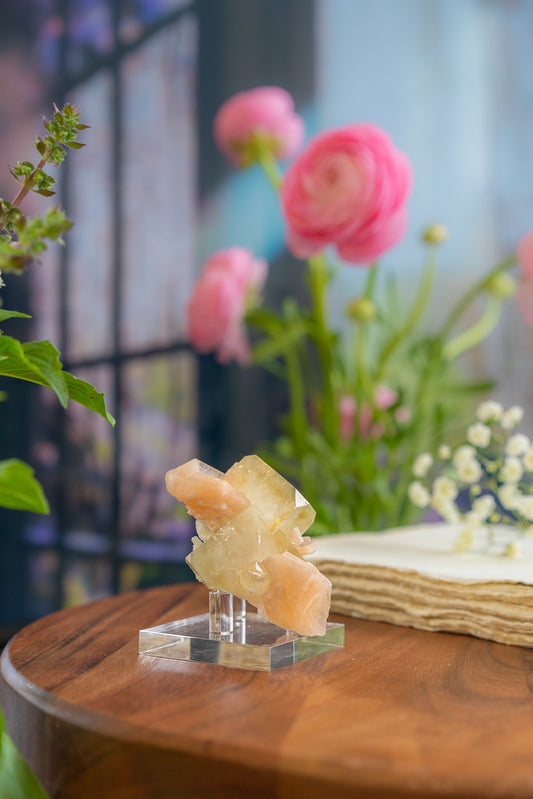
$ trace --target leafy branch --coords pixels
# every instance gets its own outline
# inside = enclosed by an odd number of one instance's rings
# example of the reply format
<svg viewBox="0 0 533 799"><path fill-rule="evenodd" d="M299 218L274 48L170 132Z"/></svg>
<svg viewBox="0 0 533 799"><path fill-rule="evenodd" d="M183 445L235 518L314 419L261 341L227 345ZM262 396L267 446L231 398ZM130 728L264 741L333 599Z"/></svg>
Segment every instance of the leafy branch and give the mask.
<svg viewBox="0 0 533 799"><path fill-rule="evenodd" d="M71 228L72 224L61 209L55 207L48 209L44 216L27 217L18 207L30 191L45 197L53 196L55 179L45 171L45 167L58 166L63 162L67 148L78 149L86 146L77 141L78 134L89 126L81 123L77 106L68 104L60 111L56 106L53 118L44 122L46 136L35 139L34 146L41 157L36 165L29 161L20 161L11 169L11 173L20 186L12 202L0 198L0 271L19 273L45 250L49 241L63 243L62 234ZM101 416L114 426L115 421L106 408L104 395L88 383L63 370L59 352L50 341L32 341L23 343L0 330L0 376L19 379L50 388L56 395L61 405L66 408L70 399L75 401ZM49 513L49 508L41 487L33 475L31 467L16 459L0 461L0 506L40 513ZM0 324L12 318L30 318L27 314L0 308Z"/></svg>
<svg viewBox="0 0 533 799"><path fill-rule="evenodd" d="M56 241L63 244L62 234L69 230L72 224L66 217L63 211L57 208L50 208L44 217L27 218L19 206L23 199L31 192L47 197L54 196L55 178L44 170L46 166L59 166L65 158L66 148L79 149L86 145L77 141L78 134L89 127L81 123L79 113L76 106L68 104L60 111L55 106L55 114L51 120L44 119L44 126L47 132L45 137L38 136L33 144L41 158L36 165L27 160L19 161L10 171L20 187L12 202L0 198L0 270L4 272L20 272L47 248L46 241Z"/></svg>

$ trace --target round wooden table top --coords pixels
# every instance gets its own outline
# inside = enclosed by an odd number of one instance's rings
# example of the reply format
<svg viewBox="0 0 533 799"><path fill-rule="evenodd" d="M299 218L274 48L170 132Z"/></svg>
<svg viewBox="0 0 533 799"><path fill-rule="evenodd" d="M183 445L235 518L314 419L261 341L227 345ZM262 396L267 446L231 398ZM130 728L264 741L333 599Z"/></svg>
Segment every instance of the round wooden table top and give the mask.
<svg viewBox="0 0 533 799"><path fill-rule="evenodd" d="M198 584L183 584L123 595L55 613L28 626L12 639L1 660L1 698L9 732L52 797L91 799L164 799L171 797L230 799L357 797L533 797L533 651L463 636L428 632L336 616L346 624L346 648L268 673L138 655L138 629L205 612L208 592Z"/></svg>

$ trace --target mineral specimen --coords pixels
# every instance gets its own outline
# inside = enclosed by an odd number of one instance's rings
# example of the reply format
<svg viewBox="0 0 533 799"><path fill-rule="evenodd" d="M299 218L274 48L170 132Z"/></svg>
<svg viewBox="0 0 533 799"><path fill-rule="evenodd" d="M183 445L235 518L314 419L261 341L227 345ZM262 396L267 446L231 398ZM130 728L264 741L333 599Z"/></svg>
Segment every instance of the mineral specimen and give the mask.
<svg viewBox="0 0 533 799"><path fill-rule="evenodd" d="M193 539L193 550L186 560L198 578L212 590L227 591L251 603L272 623L303 635L323 635L326 631L326 621L330 606L331 584L312 564L302 558L315 550L309 538L302 535L313 522L315 515L313 508L295 488L256 455L249 455L233 465L225 474L195 459L166 473L167 490L186 505L188 512L196 518L197 535Z"/></svg>

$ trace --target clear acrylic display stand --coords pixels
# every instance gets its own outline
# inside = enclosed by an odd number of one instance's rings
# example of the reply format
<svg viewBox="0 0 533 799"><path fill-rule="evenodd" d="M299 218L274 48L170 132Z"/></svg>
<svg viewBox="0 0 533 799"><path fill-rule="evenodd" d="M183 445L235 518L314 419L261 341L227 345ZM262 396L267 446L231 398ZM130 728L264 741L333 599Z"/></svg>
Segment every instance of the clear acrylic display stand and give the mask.
<svg viewBox="0 0 533 799"><path fill-rule="evenodd" d="M238 668L269 671L338 649L344 645L344 624L328 623L326 634L322 636L303 636L275 625L256 613L247 613L245 602L229 593L221 591L209 591L209 613L140 630L139 637L139 654L189 661L204 662Z"/></svg>

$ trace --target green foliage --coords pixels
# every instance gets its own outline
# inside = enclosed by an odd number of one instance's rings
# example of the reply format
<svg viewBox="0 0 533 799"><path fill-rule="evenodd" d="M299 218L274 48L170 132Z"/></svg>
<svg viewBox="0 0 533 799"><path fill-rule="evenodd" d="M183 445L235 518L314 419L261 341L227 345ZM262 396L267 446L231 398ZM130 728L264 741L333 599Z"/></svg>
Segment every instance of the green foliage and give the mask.
<svg viewBox="0 0 533 799"><path fill-rule="evenodd" d="M34 145L41 157L37 166L29 161L19 161L11 171L20 188L12 203L0 198L0 271L19 273L46 249L49 241L62 243L62 234L70 229L72 224L59 208L50 208L43 217L27 218L18 206L30 190L46 198L53 195L54 178L43 170L46 165L56 166L64 160L66 146L77 150L84 145L76 141L79 132L88 126L81 124L76 106L66 105L61 112L56 107L53 119L43 121L48 135L35 141ZM32 382L53 390L62 406L67 407L69 398L99 414L113 425L115 420L106 410L104 396L92 386L63 370L58 351L50 341L36 341L23 343L0 332L0 375ZM17 459L0 460L0 506L13 509L45 514L49 513L48 503L31 467ZM0 798L5 799L47 799L47 795L22 758L4 730L3 718L0 712ZM0 308L0 323L14 318L30 318L27 314ZM0 392L0 400L5 398L4 392Z"/></svg>
<svg viewBox="0 0 533 799"><path fill-rule="evenodd" d="M56 107L53 119L43 121L47 134L44 138L38 137L34 145L41 158L37 165L27 160L18 162L11 171L20 188L12 202L0 198L0 271L19 273L45 250L50 242L63 243L62 236L73 225L58 207L49 208L43 216L26 217L19 207L20 203L30 191L46 197L53 195L54 178L44 170L45 165L56 166L62 162L67 148L78 149L84 145L76 141L78 133L88 127L81 123L75 105L66 105L61 112ZM70 399L100 415L112 425L116 422L106 409L104 396L91 385L63 370L59 352L50 341L35 341L23 343L0 332L0 376L19 379L50 388L56 395L61 405L66 408ZM41 488L29 466L16 459L0 461L0 506L39 513L49 513L49 507ZM0 308L0 324L12 318L31 318L26 314ZM0 392L0 400L5 398L4 392ZM3 774L0 770L0 787Z"/></svg>
<svg viewBox="0 0 533 799"><path fill-rule="evenodd" d="M58 351L50 341L40 341L21 343L16 339L3 335L0 338L0 376L16 378L51 388L55 393L62 406L66 408L70 398L99 414L110 423L114 425L115 421L106 409L104 395L89 384L63 370Z"/></svg>
<svg viewBox="0 0 533 799"><path fill-rule="evenodd" d="M38 216L28 219L22 214L15 214L12 218L12 229L16 235L9 233L0 234L0 272L20 272L47 249L47 242L52 241L63 244L62 234L68 231L72 226L72 222L66 218L64 212L57 208L50 208L42 219Z"/></svg>
<svg viewBox="0 0 533 799"><path fill-rule="evenodd" d="M55 178L44 170L45 166L57 166L64 160L66 148L78 149L86 145L77 141L78 133L88 127L80 122L79 114L75 106L68 104L60 112L56 107L54 117L50 120L44 120L44 126L48 133L44 138L38 137L33 144L41 157L37 165L28 160L20 161L11 169L11 173L21 188L12 202L0 198L0 272L20 272L46 249L48 240L62 243L62 234L70 229L72 224L58 207L49 209L44 217L27 218L18 206L30 191L45 197L54 196Z"/></svg>
<svg viewBox="0 0 533 799"><path fill-rule="evenodd" d="M48 796L19 753L14 744L5 731L3 717L0 712L0 796L4 799L47 799Z"/></svg>
<svg viewBox="0 0 533 799"><path fill-rule="evenodd" d="M99 392L90 384L66 372L63 373L68 392L69 398L84 406L90 410L100 415L113 426L115 425L115 418L107 411L105 403L105 395Z"/></svg>
<svg viewBox="0 0 533 799"><path fill-rule="evenodd" d="M311 309L301 308L291 299L285 303L280 314L258 307L248 314L246 321L260 332L253 349L253 360L289 382L290 408L282 424L283 434L262 455L273 466L295 482L318 512L312 534L360 530L377 530L413 522L421 511L408 501L407 493L413 460L422 451L436 453L441 443L455 443L480 394L493 388L490 381L474 382L463 377L456 364L456 356L479 343L490 329L483 320L454 338L454 326L475 297L486 295L492 274L500 274L514 264L514 258L506 259L466 293L452 310L441 330L429 335L419 330L431 293L435 269L435 247L429 246L426 266L410 306L400 304L394 278L389 278L385 292L375 292L377 265L369 269L364 294L348 303L345 328L342 335L331 329L327 316L327 294L333 276L322 257L309 263L309 281L312 291ZM490 297L492 326L504 298ZM373 314L353 312L366 303L372 305ZM386 403L379 398L384 386L389 393Z"/></svg>
<svg viewBox="0 0 533 799"><path fill-rule="evenodd" d="M30 511L36 513L49 514L49 507L40 485L36 479L30 466L16 459L0 461L0 506L17 510Z"/></svg>

